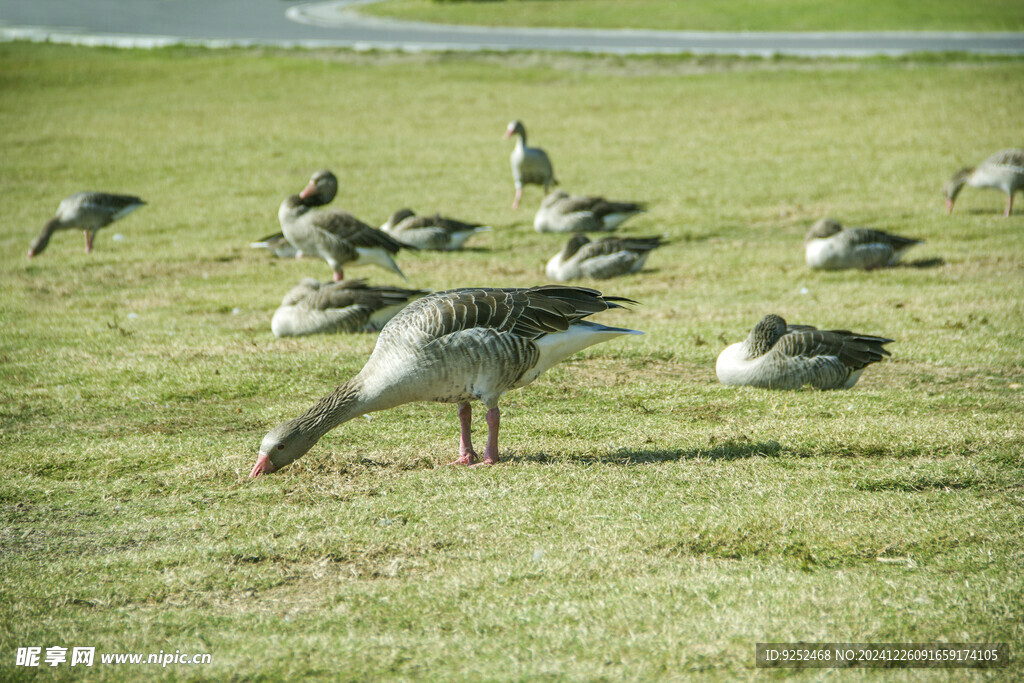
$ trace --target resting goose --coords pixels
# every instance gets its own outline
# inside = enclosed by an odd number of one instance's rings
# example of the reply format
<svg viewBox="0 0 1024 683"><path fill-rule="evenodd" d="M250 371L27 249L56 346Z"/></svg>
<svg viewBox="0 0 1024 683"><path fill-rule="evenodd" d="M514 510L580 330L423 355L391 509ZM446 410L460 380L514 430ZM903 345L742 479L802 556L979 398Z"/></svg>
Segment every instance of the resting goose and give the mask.
<svg viewBox="0 0 1024 683"><path fill-rule="evenodd" d="M388 235L362 222L347 212L339 211L318 211L313 208L330 202L336 194L337 181L333 173L325 170L315 173L303 191L284 200L279 209L279 220L284 236L291 245L304 255L317 255L327 261L334 273L334 281L340 281L344 278L343 266L373 264L392 271L405 278L392 258L403 246Z"/></svg>
<svg viewBox="0 0 1024 683"><path fill-rule="evenodd" d="M823 390L849 388L854 385L865 367L892 354L882 347L892 339L862 335L843 330L821 331L811 326L789 325L778 315L768 314L755 326L745 341L729 345L717 358L716 373L722 384L751 386L772 389L795 390L807 385Z"/></svg>
<svg viewBox="0 0 1024 683"><path fill-rule="evenodd" d="M250 243L250 248L256 248L265 249L272 253L276 257L289 259L302 257L302 253L289 243L282 232L278 232L267 236L255 242Z"/></svg>
<svg viewBox="0 0 1024 683"><path fill-rule="evenodd" d="M423 250L446 251L460 250L468 238L477 233L492 230L489 226L467 223L436 214L432 216L418 216L410 209L406 208L395 212L380 228L404 245Z"/></svg>
<svg viewBox="0 0 1024 683"><path fill-rule="evenodd" d="M865 228L845 228L833 219L825 218L816 222L805 235L805 260L808 268L825 270L858 269L869 270L896 265L906 250L922 241Z"/></svg>
<svg viewBox="0 0 1024 683"><path fill-rule="evenodd" d="M28 252L29 259L44 251L53 233L57 231L76 228L82 229L85 235L86 253L92 252L94 236L98 230L126 216L137 208L145 205L144 201L136 196L112 194L99 192L79 192L68 197L59 204L55 217L49 220L39 234L33 241Z"/></svg>
<svg viewBox="0 0 1024 683"><path fill-rule="evenodd" d="M556 191L545 196L535 216L534 227L537 232L606 232L613 231L629 218L646 210L643 204L631 202L610 201L598 196L571 196L563 191Z"/></svg>
<svg viewBox="0 0 1024 683"><path fill-rule="evenodd" d="M957 196L965 185L977 188L987 188L998 189L1007 194L1007 202L1004 215L1008 217L1012 211L1014 193L1024 187L1024 149L1008 149L993 154L976 167L965 167L956 172L943 188L946 199L947 213L951 213Z"/></svg>
<svg viewBox="0 0 1024 683"><path fill-rule="evenodd" d="M544 371L575 352L620 335L643 333L634 330L610 327L583 320L591 314L635 302L584 288L549 285L526 289L502 288L457 289L431 294L412 302L383 327L372 353L362 370L300 416L273 428L264 439L250 477L272 472L303 456L327 432L354 417L411 402L426 401L457 403L461 435L458 458L452 464L469 465L478 460L470 439L471 401L478 398L487 408L488 437L482 464L498 463L499 397L509 390L530 384Z"/></svg>
<svg viewBox="0 0 1024 683"><path fill-rule="evenodd" d="M285 295L281 305L274 313L271 323L271 328L276 337L299 336L320 333L341 333L376 332L412 300L429 293L425 290L416 290L391 287L368 286L364 280L347 280L323 284L312 278L305 278Z"/></svg>
<svg viewBox="0 0 1024 683"><path fill-rule="evenodd" d="M527 139L525 127L520 121L514 120L508 124L504 137L505 139L518 135L516 145L510 156L510 162L516 190L512 208L518 208L522 195L524 186L529 184L542 185L546 194L558 182L555 178L551 162L547 154L543 149L527 146Z"/></svg>
<svg viewBox="0 0 1024 683"><path fill-rule="evenodd" d="M642 268L650 252L663 244L660 237L634 238L606 237L593 243L586 235L578 234L570 238L563 250L548 261L545 271L548 278L558 281L565 281L587 277L595 279L604 279L637 272Z"/></svg>

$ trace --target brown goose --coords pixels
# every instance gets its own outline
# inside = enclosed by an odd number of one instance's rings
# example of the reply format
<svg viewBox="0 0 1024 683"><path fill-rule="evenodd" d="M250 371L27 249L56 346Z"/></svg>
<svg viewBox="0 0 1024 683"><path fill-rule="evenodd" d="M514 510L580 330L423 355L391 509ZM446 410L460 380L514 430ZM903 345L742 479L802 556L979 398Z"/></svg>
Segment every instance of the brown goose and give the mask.
<svg viewBox="0 0 1024 683"><path fill-rule="evenodd" d="M412 302L385 325L365 366L358 374L321 399L305 413L274 428L264 438L250 478L274 471L305 455L328 430L361 415L411 402L430 401L457 403L461 432L458 458L452 464L471 465L479 458L470 441L471 401L477 398L487 407L488 437L482 463L498 463L499 398L507 391L527 385L552 366L581 349L623 334L643 334L629 329L609 327L583 320L592 314L634 302L583 288L550 285L525 289L457 289L431 294Z"/></svg>
<svg viewBox="0 0 1024 683"><path fill-rule="evenodd" d="M629 218L642 212L646 209L643 204L632 202L610 201L598 196L571 196L563 191L556 191L545 196L535 216L534 227L537 232L608 232L613 231Z"/></svg>
<svg viewBox="0 0 1024 683"><path fill-rule="evenodd" d="M343 266L374 264L392 271L405 278L392 258L404 246L386 234L366 224L345 211L318 211L314 208L330 202L336 194L337 180L332 172L324 170L316 172L304 190L283 200L279 210L279 219L285 239L302 254L319 256L328 262L332 269L335 281L343 280Z"/></svg>
<svg viewBox="0 0 1024 683"><path fill-rule="evenodd" d="M918 239L908 238L866 228L845 228L833 219L825 218L816 222L809 230L805 237L805 260L808 268L826 270L857 269L869 270L896 265L908 248L923 243Z"/></svg>
<svg viewBox="0 0 1024 683"><path fill-rule="evenodd" d="M429 293L425 290L416 290L391 287L371 287L363 280L347 280L323 284L312 278L306 278L286 294L280 307L275 311L271 323L271 328L276 337L299 336L320 333L337 333L376 332L412 300Z"/></svg>
<svg viewBox="0 0 1024 683"><path fill-rule="evenodd" d="M432 216L418 216L411 209L405 208L395 212L380 229L389 234L404 245L423 250L446 251L460 250L468 238L477 233L492 230L489 226L467 223L436 214Z"/></svg>
<svg viewBox="0 0 1024 683"><path fill-rule="evenodd" d="M548 278L558 281L565 281L587 277L597 279L604 279L637 272L642 268L650 252L663 244L661 237L629 238L606 237L593 243L586 235L578 234L571 237L563 249L548 261L545 272Z"/></svg>
<svg viewBox="0 0 1024 683"><path fill-rule="evenodd" d="M1007 202L1004 215L1008 217L1012 213L1013 198L1016 191L1024 188L1024 149L1008 149L993 154L976 167L965 167L956 172L943 188L946 199L947 213L951 213L957 196L965 185L977 188L987 188L998 189L1007 194Z"/></svg>
<svg viewBox="0 0 1024 683"><path fill-rule="evenodd" d="M540 148L527 146L527 139L525 126L517 119L508 124L504 137L505 139L518 135L516 145L510 156L510 161L516 190L512 208L518 208L525 184L542 185L546 194L550 188L559 183L555 178L551 162L546 152Z"/></svg>
<svg viewBox="0 0 1024 683"><path fill-rule="evenodd" d="M143 200L135 196L93 192L79 192L68 197L59 204L55 217L49 220L39 234L33 241L28 252L28 259L44 251L53 233L57 231L75 228L83 229L85 235L86 253L92 252L94 236L98 230L126 216L137 208L146 205Z"/></svg>
<svg viewBox="0 0 1024 683"><path fill-rule="evenodd" d="M821 331L811 326L789 325L778 315L768 314L755 326L745 341L730 345L719 356L716 363L716 373L722 384L750 386L772 389L795 390L807 385L823 390L852 388L865 367L892 354L882 347L892 339L862 335L843 330Z"/></svg>

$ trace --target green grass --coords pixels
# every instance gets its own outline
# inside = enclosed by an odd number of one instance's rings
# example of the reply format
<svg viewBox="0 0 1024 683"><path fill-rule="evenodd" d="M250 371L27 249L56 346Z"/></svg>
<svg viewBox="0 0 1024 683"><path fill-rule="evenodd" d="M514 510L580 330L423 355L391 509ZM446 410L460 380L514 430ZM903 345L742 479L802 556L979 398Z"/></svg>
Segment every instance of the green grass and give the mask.
<svg viewBox="0 0 1024 683"><path fill-rule="evenodd" d="M626 27L641 29L725 31L837 31L860 30L997 31L1024 31L1024 6L1015 0L989 0L967 3L950 0L875 0L871 1L845 0L824 4L815 0L731 0L724 2L712 0L526 0L437 2L432 0L390 0L359 7L359 11L367 14L428 22L498 26L566 27L612 29Z"/></svg>
<svg viewBox="0 0 1024 683"><path fill-rule="evenodd" d="M166 679L647 680L688 676L751 677L756 641L1002 641L1023 649L1022 532L1024 212L1004 220L999 193L965 190L952 217L943 212L940 187L953 169L1020 142L1021 60L835 61L354 54L173 49L147 52L4 43L0 48L0 454L0 679L23 674L13 666L16 646L95 646L98 652L209 652L213 665L160 669ZM642 304L598 319L646 331L581 353L503 401L502 464L489 470L445 468L456 452L454 407L411 404L343 425L289 469L251 483L245 479L264 433L358 370L373 346L373 335L276 340L268 322L283 293L303 276L329 277L326 264L273 260L246 245L276 228L276 205L320 167L334 168L342 183L337 203L375 223L402 205L482 221L497 227L460 254L401 254L400 264L414 286L533 285L563 240L531 230L536 187L514 213L504 125L518 116L550 154L565 189L650 202L649 212L626 226L627 235L666 234L671 241L641 274L594 285ZM723 388L714 377L715 355L772 310L796 322L892 336L892 360L870 367L851 392L780 392ZM802 263L802 234L823 215L927 240L908 256L913 265L877 272L810 273ZM41 257L25 260L28 243L64 196L84 188L139 193L150 205L101 233L89 257L78 234L58 234ZM91 679L115 681L157 670L96 663ZM353 271L376 282L397 282L380 269ZM1019 656L1006 679L1023 673Z"/></svg>

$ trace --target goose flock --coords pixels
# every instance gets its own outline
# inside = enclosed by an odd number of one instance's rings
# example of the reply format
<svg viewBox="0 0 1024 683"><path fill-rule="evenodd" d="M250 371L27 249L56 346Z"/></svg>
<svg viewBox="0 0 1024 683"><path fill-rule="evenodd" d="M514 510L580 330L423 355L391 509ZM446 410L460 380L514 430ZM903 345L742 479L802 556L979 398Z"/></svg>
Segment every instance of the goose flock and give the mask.
<svg viewBox="0 0 1024 683"><path fill-rule="evenodd" d="M326 432L358 416L416 401L456 403L460 430L458 455L450 465L490 465L498 462L499 400L505 392L531 383L549 368L582 349L624 335L644 334L637 330L607 326L590 320L591 315L637 303L583 286L544 284L526 288L464 287L440 292L384 286L343 278L346 266L375 265L405 278L394 259L402 250L458 251L475 235L492 227L437 215L419 216L410 209L396 210L378 230L345 211L324 209L337 196L338 179L330 170L319 170L299 193L285 198L277 211L281 231L251 244L281 258L320 258L330 266L333 282L304 278L286 294L270 321L275 337L380 331L373 350L361 371L299 416L277 426L264 437L250 479L273 472L304 456ZM549 156L542 148L527 146L525 125L517 120L508 124L504 137L517 137L510 159L515 191L512 208L519 208L525 185L541 185L546 193L533 220L536 232L572 234L565 246L545 265L547 279L559 282L606 279L640 272L652 252L667 243L661 236L588 238L587 232L614 232L627 220L647 210L644 204L550 190L557 183ZM746 339L728 346L717 357L715 370L721 384L788 390L809 386L823 390L852 388L866 367L891 355L885 346L894 340L842 330L820 330L808 325L793 325L771 313L756 324ZM895 266L906 251L922 241L867 228L844 228L836 219L823 218L810 228L804 240L806 266L812 269L875 269ZM54 232L75 228L85 231L86 251L91 253L96 232L146 204L137 196L82 191L65 199L29 247L29 259L42 253ZM976 167L960 169L943 187L949 212L963 186L1000 189L1007 194L1006 217L1012 214L1013 194L1024 187L1024 150L1012 149L995 153ZM472 400L480 400L486 408L487 440L481 457L473 447L470 429Z"/></svg>

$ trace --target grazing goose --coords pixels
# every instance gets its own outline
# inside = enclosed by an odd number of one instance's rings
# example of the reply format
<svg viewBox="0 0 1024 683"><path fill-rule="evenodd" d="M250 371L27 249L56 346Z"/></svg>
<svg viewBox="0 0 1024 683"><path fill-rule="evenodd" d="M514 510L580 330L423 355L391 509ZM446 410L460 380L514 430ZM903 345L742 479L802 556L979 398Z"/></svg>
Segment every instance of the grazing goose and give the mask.
<svg viewBox="0 0 1024 683"><path fill-rule="evenodd" d="M417 290L389 287L370 287L362 280L347 280L323 284L312 278L305 278L285 295L281 305L274 313L271 324L272 330L276 337L299 336L320 333L339 333L374 332L379 330L396 314L412 300L429 293L425 290Z"/></svg>
<svg viewBox="0 0 1024 683"><path fill-rule="evenodd" d="M550 367L579 350L623 334L643 334L633 330L610 327L583 320L592 314L634 302L620 297L604 296L595 289L550 285L526 289L504 288L457 289L431 294L412 302L383 327L370 357L361 371L297 418L285 422L266 434L250 477L272 472L303 456L328 431L357 416L411 402L426 401L457 403L461 435L458 459L451 464L472 465L478 458L470 439L471 401L478 398L487 408L488 439L483 456L484 465L498 462L499 399L504 392L529 384Z"/></svg>
<svg viewBox="0 0 1024 683"><path fill-rule="evenodd" d="M966 185L977 188L991 188L1001 190L1008 195L1004 216L1010 216L1012 209L1014 193L1024 187L1024 149L1008 149L993 154L976 167L965 167L956 172L943 188L946 198L947 214L952 212L954 203L961 189Z"/></svg>
<svg viewBox="0 0 1024 683"><path fill-rule="evenodd" d="M285 198L279 209L279 220L284 236L291 245L304 255L317 255L327 261L334 273L334 281L340 281L344 278L343 266L374 264L392 271L405 278L392 257L404 246L388 235L362 222L347 212L339 211L318 211L313 209L331 201L336 194L337 181L333 173L327 170L315 172L306 188L299 194Z"/></svg>
<svg viewBox="0 0 1024 683"><path fill-rule="evenodd" d="M920 244L921 240L903 237L865 228L845 228L834 219L825 218L816 222L805 235L805 258L807 266L813 269L834 270L857 268L867 270L895 265L910 247Z"/></svg>
<svg viewBox="0 0 1024 683"><path fill-rule="evenodd" d="M545 196L535 217L534 227L537 232L606 232L615 230L627 219L646 210L643 204L631 202L610 201L598 196L571 196L563 191L557 191Z"/></svg>
<svg viewBox="0 0 1024 683"><path fill-rule="evenodd" d="M861 335L843 330L821 331L811 326L789 325L778 315L768 314L755 326L746 340L729 346L719 355L716 365L717 376L723 384L752 386L773 389L798 389L805 385L824 390L853 387L865 367L892 354L882 347L893 340L885 338Z"/></svg>
<svg viewBox="0 0 1024 683"><path fill-rule="evenodd" d="M266 249L276 257L289 259L292 258L298 258L302 256L301 252L289 243L282 232L278 232L267 236L255 242L250 243L250 248L257 248Z"/></svg>
<svg viewBox="0 0 1024 683"><path fill-rule="evenodd" d="M593 243L586 235L578 234L570 238L563 250L548 261L545 272L548 278L558 281L565 281L587 277L597 279L604 279L637 272L642 268L650 252L663 244L661 237L635 238L606 237Z"/></svg>
<svg viewBox="0 0 1024 683"><path fill-rule="evenodd" d="M28 252L28 259L44 251L53 233L60 230L78 228L84 230L87 254L92 251L95 234L100 229L126 216L137 208L146 205L140 197L96 192L79 192L68 197L59 204L55 217L49 220L39 234L33 241Z"/></svg>
<svg viewBox="0 0 1024 683"><path fill-rule="evenodd" d="M506 139L518 135L516 145L511 154L510 161L516 190L512 208L518 208L521 199L524 186L528 184L542 185L546 194L558 182L555 178L551 162L547 154L542 148L528 147L525 127L520 121L514 120L508 124L504 137Z"/></svg>
<svg viewBox="0 0 1024 683"><path fill-rule="evenodd" d="M477 233L492 230L489 226L467 223L436 214L432 216L418 216L411 210L407 208L396 211L380 229L389 234L404 245L423 250L450 251L460 250L468 238Z"/></svg>

